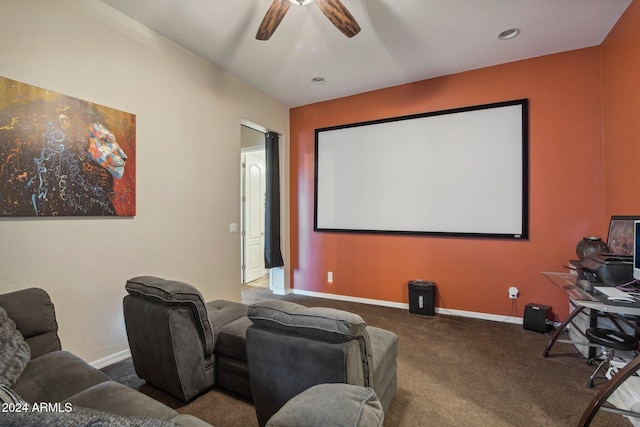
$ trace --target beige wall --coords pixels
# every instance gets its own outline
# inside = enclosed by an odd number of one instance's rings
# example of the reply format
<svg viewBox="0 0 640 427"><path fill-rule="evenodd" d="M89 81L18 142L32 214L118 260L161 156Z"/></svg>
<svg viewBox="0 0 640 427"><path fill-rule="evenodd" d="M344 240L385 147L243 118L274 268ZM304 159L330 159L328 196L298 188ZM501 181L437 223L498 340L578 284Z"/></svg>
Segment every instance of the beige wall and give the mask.
<svg viewBox="0 0 640 427"><path fill-rule="evenodd" d="M96 361L128 349L121 308L125 280L136 275L153 275L185 281L195 284L207 299L221 298L235 300L240 299L240 236L229 232L229 223L240 223L240 177L241 119L249 120L285 135L289 132L288 108L214 67L99 1L94 0L18 1L0 0L0 76L135 114L137 118L137 215L133 218L0 218L0 293L32 286L41 287L49 292L56 306L63 347L90 361Z"/></svg>

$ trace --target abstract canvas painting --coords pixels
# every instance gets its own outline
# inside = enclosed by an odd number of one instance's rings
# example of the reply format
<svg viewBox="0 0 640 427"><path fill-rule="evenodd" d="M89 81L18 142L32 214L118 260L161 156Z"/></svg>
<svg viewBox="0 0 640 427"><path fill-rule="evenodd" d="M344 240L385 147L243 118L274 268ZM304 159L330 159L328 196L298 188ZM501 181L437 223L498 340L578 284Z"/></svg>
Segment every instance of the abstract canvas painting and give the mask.
<svg viewBox="0 0 640 427"><path fill-rule="evenodd" d="M136 156L136 119L135 115L78 99L9 79L0 77L0 216L134 216L136 212L135 162Z"/></svg>

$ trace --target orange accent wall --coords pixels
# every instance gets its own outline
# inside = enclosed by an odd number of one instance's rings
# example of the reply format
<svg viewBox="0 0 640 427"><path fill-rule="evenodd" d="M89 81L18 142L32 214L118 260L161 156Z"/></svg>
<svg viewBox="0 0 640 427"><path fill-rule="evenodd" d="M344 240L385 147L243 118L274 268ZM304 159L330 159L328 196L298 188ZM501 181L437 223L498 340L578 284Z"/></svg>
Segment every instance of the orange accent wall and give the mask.
<svg viewBox="0 0 640 427"><path fill-rule="evenodd" d="M607 215L640 215L640 53L640 2L633 1L601 46L602 66L603 119L604 139L605 203Z"/></svg>
<svg viewBox="0 0 640 427"><path fill-rule="evenodd" d="M609 215L639 213L640 198L629 198L629 188L639 188L634 167L640 147L637 130L631 124L640 119L638 77L640 71L639 36L634 30L640 23L637 1L628 10L602 46L541 57L418 82L296 108L290 111L291 141L291 219L292 288L396 302L408 302L407 281L418 278L436 282L438 294L437 306L452 309L521 317L528 302L552 305L555 319L563 318L568 313L566 296L540 275L540 271L568 271L562 266L575 257L575 245L585 234L606 237ZM313 231L314 129L322 127L515 99L530 99L530 240L522 241L433 237L318 233ZM513 308L506 289L514 284L520 291L517 307ZM327 271L334 273L334 283L327 283Z"/></svg>

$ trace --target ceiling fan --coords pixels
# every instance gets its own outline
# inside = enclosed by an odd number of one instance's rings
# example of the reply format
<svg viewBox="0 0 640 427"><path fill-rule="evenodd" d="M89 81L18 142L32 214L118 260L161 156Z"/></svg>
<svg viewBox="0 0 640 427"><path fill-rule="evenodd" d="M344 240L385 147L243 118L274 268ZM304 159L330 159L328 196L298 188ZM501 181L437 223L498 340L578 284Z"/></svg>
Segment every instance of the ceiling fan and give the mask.
<svg viewBox="0 0 640 427"><path fill-rule="evenodd" d="M324 14L340 31L350 38L359 33L361 29L354 18L340 0L315 0L316 3ZM262 21L256 35L256 39L261 40L268 40L273 34L284 17L291 4L300 5L306 5L314 2L314 0L274 0Z"/></svg>

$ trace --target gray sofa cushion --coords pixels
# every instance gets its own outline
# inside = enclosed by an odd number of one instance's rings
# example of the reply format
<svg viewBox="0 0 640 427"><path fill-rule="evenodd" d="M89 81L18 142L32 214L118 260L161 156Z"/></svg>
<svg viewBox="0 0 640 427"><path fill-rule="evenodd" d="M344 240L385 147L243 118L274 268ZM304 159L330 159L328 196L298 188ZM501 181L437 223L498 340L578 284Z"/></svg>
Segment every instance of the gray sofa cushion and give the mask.
<svg viewBox="0 0 640 427"><path fill-rule="evenodd" d="M210 424L192 415L186 414L180 414L170 420L171 421L181 427L212 427Z"/></svg>
<svg viewBox="0 0 640 427"><path fill-rule="evenodd" d="M266 425L268 427L295 427L299 426L312 427L322 427L326 426L339 427L382 427L384 419L384 413L380 402L375 393L372 389L348 384L321 384L312 387L295 396L270 418Z"/></svg>
<svg viewBox="0 0 640 427"><path fill-rule="evenodd" d="M317 307L309 308L292 302L277 300L270 300L250 305L248 313L249 319L258 327L274 328L304 336L334 342L344 342L361 336L365 334L366 323L359 315L344 311L331 308Z"/></svg>
<svg viewBox="0 0 640 427"><path fill-rule="evenodd" d="M70 427L100 427L104 426L115 427L176 427L180 425L171 421L148 418L134 418L124 417L80 407L73 407L69 412L43 411L13 412L3 414L2 425L5 427L57 427L61 426Z"/></svg>
<svg viewBox="0 0 640 427"><path fill-rule="evenodd" d="M198 418L187 414L179 414L174 410L150 397L133 389L113 381L106 381L84 390L69 398L64 403L72 404L74 409L82 407L103 413L113 414L123 420L130 419L139 422L150 422L150 424L131 424L136 425L163 426L168 425L186 427L206 427L211 425ZM112 424L103 424L110 427Z"/></svg>
<svg viewBox="0 0 640 427"><path fill-rule="evenodd" d="M213 353L214 343L213 330L207 314L207 309L202 295L196 288L189 284L180 281L168 280L152 276L138 276L127 281L125 287L128 293L133 296L140 296L157 300L170 304L175 303L189 306L192 310L203 331L203 344L207 355Z"/></svg>
<svg viewBox="0 0 640 427"><path fill-rule="evenodd" d="M54 427L60 426L71 427L95 427L99 426L120 427L175 427L183 425L172 421L175 419L179 421L180 417L176 416L171 420L161 420L139 415L145 412L140 412L137 417L131 418L103 412L75 405L70 402L50 404L46 402L37 402L33 405L28 403L12 390L0 384L0 402L14 404L3 412L0 419L2 426L9 427L45 427L49 426ZM131 396L132 393L140 394L143 399L151 399L124 386L118 384L119 388L106 390L107 394L102 394L98 400L105 401L113 398L109 393L118 393L122 387L129 391L125 391L126 399L138 400L138 396ZM185 426L197 426L205 424L194 423L189 419L185 419ZM176 412L171 410L168 414L172 416Z"/></svg>
<svg viewBox="0 0 640 427"><path fill-rule="evenodd" d="M37 358L32 359L13 388L23 398L29 402L59 402L80 391L109 379L104 373L94 368L86 362L73 354L65 351L57 351L48 353Z"/></svg>
<svg viewBox="0 0 640 427"><path fill-rule="evenodd" d="M241 303L225 300L214 300L206 303L207 314L214 329L215 336L217 337L219 331L223 326L241 318L246 317L248 309L247 305Z"/></svg>
<svg viewBox="0 0 640 427"><path fill-rule="evenodd" d="M107 381L95 385L79 392L63 402L72 404L74 407L78 406L126 417L138 417L142 416L157 419L169 420L177 415L176 411L144 394L114 381Z"/></svg>
<svg viewBox="0 0 640 427"><path fill-rule="evenodd" d="M30 360L31 355L29 346L22 335L16 328L14 321L8 317L6 310L0 306L0 383L10 387L14 385L21 375Z"/></svg>
<svg viewBox="0 0 640 427"><path fill-rule="evenodd" d="M247 360L246 349L246 330L252 323L248 317L244 316L223 326L218 333L216 343L216 351L218 355L230 356L245 361Z"/></svg>
<svg viewBox="0 0 640 427"><path fill-rule="evenodd" d="M40 288L29 288L0 295L0 306L6 310L9 316L15 323L17 328L21 333L30 347L32 359L44 354L53 351L61 350L60 340L57 334L58 326L56 320L54 306L48 294Z"/></svg>

